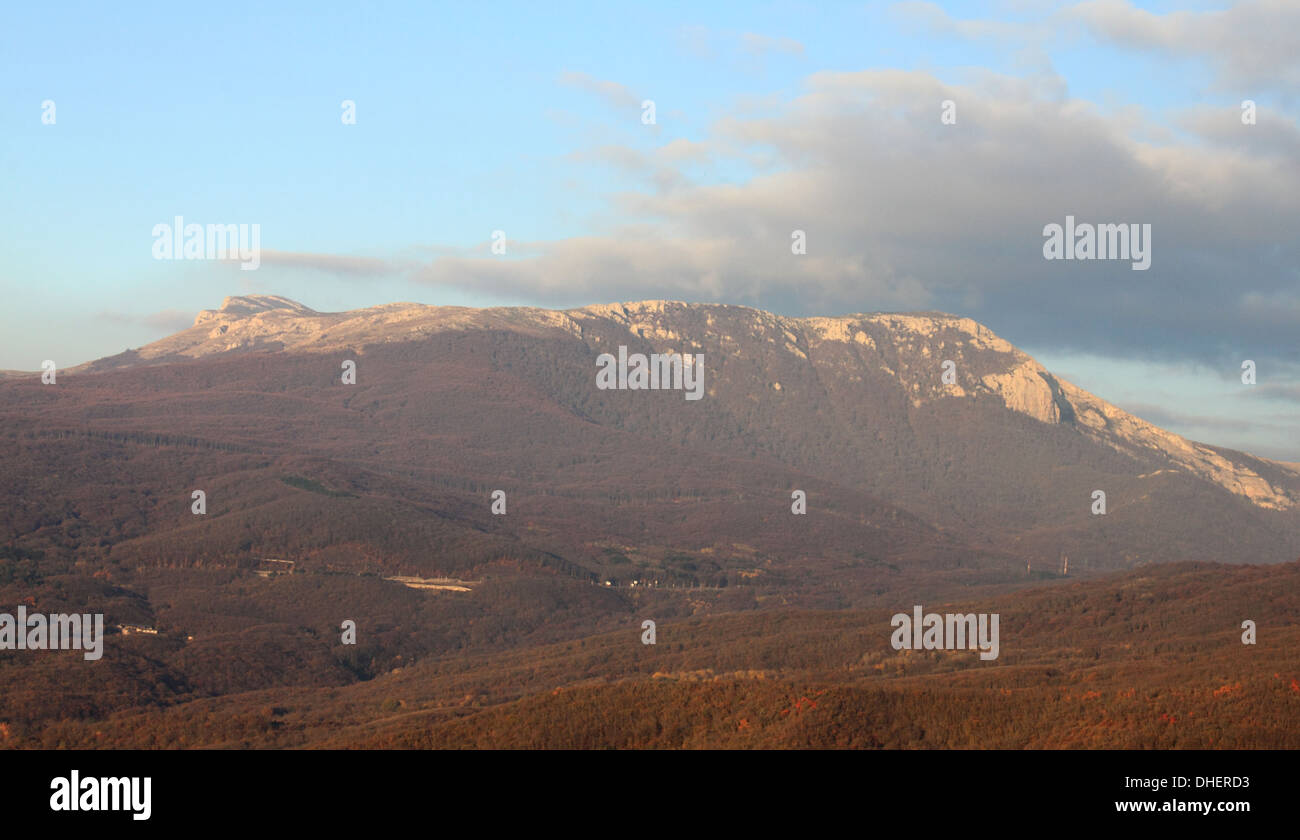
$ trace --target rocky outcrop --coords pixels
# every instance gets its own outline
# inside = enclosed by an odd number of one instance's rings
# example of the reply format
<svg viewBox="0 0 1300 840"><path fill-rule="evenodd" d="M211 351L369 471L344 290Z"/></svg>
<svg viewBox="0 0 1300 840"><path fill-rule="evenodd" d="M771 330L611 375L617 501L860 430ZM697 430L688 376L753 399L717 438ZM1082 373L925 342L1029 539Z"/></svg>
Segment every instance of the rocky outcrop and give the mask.
<svg viewBox="0 0 1300 840"><path fill-rule="evenodd" d="M227 296L218 310L202 310L195 319L194 326L199 326L215 321L249 317L260 313L271 312L302 316L311 316L319 314L310 308L284 297L271 295Z"/></svg>

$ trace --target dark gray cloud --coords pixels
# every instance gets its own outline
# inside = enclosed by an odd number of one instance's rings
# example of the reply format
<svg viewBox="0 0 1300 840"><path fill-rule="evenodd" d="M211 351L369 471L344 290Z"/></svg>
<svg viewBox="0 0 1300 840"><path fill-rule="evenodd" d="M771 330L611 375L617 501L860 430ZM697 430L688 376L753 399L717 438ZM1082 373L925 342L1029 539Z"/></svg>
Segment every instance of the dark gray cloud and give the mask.
<svg viewBox="0 0 1300 840"><path fill-rule="evenodd" d="M763 172L739 184L698 183L672 175L669 155L606 147L594 153L625 168L650 173L657 188L614 194L609 222L596 236L532 244L534 259L443 259L420 271L419 279L563 305L601 300L661 297L738 302L795 314L901 309L941 309L973 316L1020 343L1107 356L1208 361L1265 357L1289 345L1300 326L1300 251L1293 224L1300 215L1300 168L1290 150L1298 131L1292 122L1244 126L1236 109L1192 111L1177 135L1135 110L1108 115L1088 103L1062 98L1052 84L984 73L963 85L948 85L922 72L869 71L811 75L802 96L765 115L720 119L692 154L767 163ZM1149 271L1132 271L1129 262L1052 262L1042 258L1043 225L1063 222L1068 214L1082 222L1151 224L1154 256ZM790 253L794 230L807 234L807 256ZM939 122L944 99L956 103L957 124Z"/></svg>
<svg viewBox="0 0 1300 840"><path fill-rule="evenodd" d="M1250 391L1264 399L1300 404L1300 384L1294 383L1270 383L1264 382L1257 385Z"/></svg>
<svg viewBox="0 0 1300 840"><path fill-rule="evenodd" d="M377 258L269 250L262 250L260 256L262 265L318 271L335 275L359 277L376 276L391 274L398 270L398 266L390 261Z"/></svg>

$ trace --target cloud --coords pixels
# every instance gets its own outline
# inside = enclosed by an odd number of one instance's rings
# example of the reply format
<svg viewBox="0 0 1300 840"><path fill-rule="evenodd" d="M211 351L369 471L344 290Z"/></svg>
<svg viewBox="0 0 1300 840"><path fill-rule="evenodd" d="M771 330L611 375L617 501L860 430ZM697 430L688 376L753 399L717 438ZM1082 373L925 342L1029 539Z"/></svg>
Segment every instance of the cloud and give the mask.
<svg viewBox="0 0 1300 840"><path fill-rule="evenodd" d="M932 307L972 315L1021 343L1113 356L1219 359L1261 346L1284 346L1300 327L1300 249L1292 227L1300 212L1300 170L1278 153L1277 136L1246 135L1228 149L1197 138L1136 139L1160 132L1138 111L1109 116L1086 102L1064 99L1033 81L981 73L966 85L949 85L918 71L867 71L811 75L802 94L771 113L727 116L714 124L704 141L650 152L605 146L599 157L646 173L656 189L616 193L601 234L532 245L535 259L437 260L417 275L422 282L453 285L555 303L660 297L737 302L795 314ZM1081 221L1152 224L1153 264L1147 272L1133 272L1128 262L1048 262L1042 257L1043 227L1070 215ZM687 150L691 156L733 154L733 162L768 158L772 166L734 183L706 183L665 174ZM947 98L957 103L957 125L940 124L940 103ZM790 253L794 230L807 234L807 255ZM1220 119L1241 126L1238 114L1227 108Z"/></svg>
<svg viewBox="0 0 1300 840"><path fill-rule="evenodd" d="M883 267L875 269L857 257L810 256L797 262L783 259L789 252L789 237L760 249L730 237L667 236L655 227L628 227L600 237L581 237L551 242L526 242L517 246L537 255L528 259L454 257L437 260L413 276L417 282L474 289L482 293L504 297L521 296L554 306L579 306L594 302L658 297L715 302L764 302L769 308L787 311L801 304L831 308L836 304L822 296L822 286L840 287L855 282L863 293L899 309L924 309L930 297L915 279L895 276ZM777 278L773 266L784 265Z"/></svg>
<svg viewBox="0 0 1300 840"><path fill-rule="evenodd" d="M1219 431L1240 432L1242 428L1242 419L1235 417L1219 417L1187 413L1163 406L1147 403L1136 403L1124 401L1123 406L1124 410L1165 429L1184 428L1193 428Z"/></svg>
<svg viewBox="0 0 1300 840"><path fill-rule="evenodd" d="M787 37L774 37L751 32L745 32L740 35L740 42L742 50L752 56L761 57L772 53L798 56L802 57L804 53L804 45L798 41Z"/></svg>
<svg viewBox="0 0 1300 840"><path fill-rule="evenodd" d="M652 185L660 192L667 192L689 185L693 182L682 169L682 165L705 165L713 159L713 151L705 144L679 138L651 151L645 151L615 144L604 145L572 153L566 157L571 162L582 164L600 163L639 178Z"/></svg>
<svg viewBox="0 0 1300 840"><path fill-rule="evenodd" d="M560 84L579 89L599 97L612 107L620 109L639 108L642 100L626 86L617 82L601 80L582 72L569 71L561 74L559 78Z"/></svg>
<svg viewBox="0 0 1300 840"><path fill-rule="evenodd" d="M761 67L764 60L771 56L788 56L800 58L805 57L805 46L801 41L785 36L776 36L748 31L741 32L711 29L704 26L693 25L681 27L677 33L677 45L680 52L696 60L710 60L723 56L731 58L742 57L750 69Z"/></svg>
<svg viewBox="0 0 1300 840"><path fill-rule="evenodd" d="M261 250L261 265L295 269L306 269L340 276L361 277L368 277L390 275L400 270L400 266L388 260L368 257L357 257L326 254Z"/></svg>
<svg viewBox="0 0 1300 840"><path fill-rule="evenodd" d="M889 7L895 18L936 35L966 40L1039 45L1080 32L1088 33L1100 42L1124 49L1207 62L1214 72L1217 87L1251 98L1251 94L1277 90L1290 99L1300 93L1300 55L1295 34L1300 28L1300 5L1292 0L1242 0L1223 10L1154 12L1138 7L1128 0L1087 0L1077 4L1032 3L1026 20L958 19L936 3L919 0L905 0Z"/></svg>
<svg viewBox="0 0 1300 840"><path fill-rule="evenodd" d="M1294 383L1261 383L1252 387L1248 393L1256 394L1261 398L1300 404L1300 384Z"/></svg>
<svg viewBox="0 0 1300 840"><path fill-rule="evenodd" d="M1216 69L1220 86L1243 90L1280 90L1295 94L1300 93L1300 56L1296 33L1300 31L1300 5L1292 0L1243 0L1227 9L1201 12L1181 11L1159 14L1136 7L1126 0L1090 0L1067 9L1063 15L1080 21L1100 40L1131 49L1157 51L1169 55L1205 59Z"/></svg>
<svg viewBox="0 0 1300 840"><path fill-rule="evenodd" d="M1037 39L1046 36L1049 31L1045 24L973 19L955 19L939 5L921 0L907 0L891 5L890 11L896 18L928 30L934 34L971 40L1011 40L1020 41Z"/></svg>
<svg viewBox="0 0 1300 840"><path fill-rule="evenodd" d="M1243 111L1239 106L1223 107L1198 106L1173 113L1174 123L1209 144L1219 147L1261 156L1270 155L1293 161L1300 160L1300 126L1287 120L1278 110L1257 105L1255 125L1244 125L1241 119Z"/></svg>

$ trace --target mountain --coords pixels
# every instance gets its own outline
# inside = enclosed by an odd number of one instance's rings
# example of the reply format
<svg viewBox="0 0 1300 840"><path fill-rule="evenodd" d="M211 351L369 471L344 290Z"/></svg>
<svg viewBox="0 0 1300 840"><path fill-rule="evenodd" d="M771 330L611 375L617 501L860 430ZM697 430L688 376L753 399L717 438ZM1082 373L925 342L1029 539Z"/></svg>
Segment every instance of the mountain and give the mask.
<svg viewBox="0 0 1300 840"><path fill-rule="evenodd" d="M73 434L200 436L211 445L238 445L249 453L313 459L300 468L367 498L367 489L427 509L478 531L501 532L598 575L611 572L590 542L641 543L650 532L664 553L713 551L710 562L726 569L745 559L731 544L766 541L759 551L823 553L923 556L931 563L1057 568L1064 553L1079 571L1175 560L1286 561L1300 554L1300 470L1290 465L1191 441L1158 428L1055 376L1017 348L970 319L935 313L788 318L744 307L647 301L559 311L522 307L478 309L398 304L326 314L278 296L228 297L220 308L199 313L192 328L144 347L75 368L33 403L30 381L0 392L0 406L18 430L38 419L38 427ZM632 353L691 353L703 356L705 398L685 401L681 393L596 389L596 356L622 345ZM487 513L487 492L502 488L528 522L526 533ZM793 488L807 491L812 513L792 532L788 501ZM339 384L342 360L357 361L357 385ZM1094 491L1105 492L1106 515L1093 514ZM943 384L944 363L951 361L955 382ZM299 424L313 429L304 439L291 431ZM737 524L710 535L719 520Z"/></svg>
<svg viewBox="0 0 1300 840"><path fill-rule="evenodd" d="M107 625L152 627L157 634L111 635L100 663L82 662L76 652L0 654L0 745L519 746L523 732L539 732L535 745L1103 745L1114 713L1129 746L1282 743L1274 725L1293 701L1295 607L1287 597L1300 553L1300 474L1296 467L1181 439L1070 385L976 322L936 312L791 319L745 307L650 301L564 310L393 305L325 314L281 297L246 295L199 314L193 327L144 347L60 372L55 386L30 373L0 381L0 603L53 612L104 612ZM1005 658L967 674L942 657L897 657L887 647L887 616L916 604L957 603L1006 613ZM598 389L599 355L690 353L704 373L700 400L678 390ZM949 725L968 698L977 695L990 729L958 732ZM836 710L835 728L796 723L819 691ZM1261 621L1260 646L1243 659L1236 636L1242 618ZM644 651L638 629L644 617L660 621L660 646ZM357 622L358 644L340 644L342 621ZM639 708L671 728L622 719ZM791 513L793 490L805 491L807 515ZM1206 725L1171 728L1186 708ZM1240 711L1269 722L1267 731L1241 724ZM885 723L863 711L878 704L893 711ZM1106 514L1092 513L1095 490L1106 493ZM491 510L496 490L505 492L505 513ZM1095 672L1104 688L1077 686ZM1050 711L1068 684L1069 705Z"/></svg>
<svg viewBox="0 0 1300 840"><path fill-rule="evenodd" d="M508 331L540 338L573 337L598 352L601 340L648 341L662 351L678 346L724 360L728 366L751 359L801 378L838 379L842 389L871 373L883 372L915 408L936 400L998 397L1006 408L1049 425L1067 425L1092 440L1134 457L1155 456L1177 469L1210 481L1266 509L1290 509L1300 503L1296 489L1297 465L1252 458L1186 440L1142 420L1049 373L1034 360L975 321L939 313L854 315L840 318L787 318L748 308L649 301L558 311L522 307L485 309L396 304L343 313L320 313L281 296L252 295L226 298L219 309L200 312L192 328L129 354L86 365L80 369L97 371L140 362L206 357L241 350L274 349L295 352L327 352L378 344L412 341L448 331ZM940 359L953 359L957 383L941 385ZM741 381L737 387L759 387L759 381ZM753 376L759 373L747 367L737 373ZM791 358L772 358L774 349ZM773 379L770 385L779 392L782 383Z"/></svg>

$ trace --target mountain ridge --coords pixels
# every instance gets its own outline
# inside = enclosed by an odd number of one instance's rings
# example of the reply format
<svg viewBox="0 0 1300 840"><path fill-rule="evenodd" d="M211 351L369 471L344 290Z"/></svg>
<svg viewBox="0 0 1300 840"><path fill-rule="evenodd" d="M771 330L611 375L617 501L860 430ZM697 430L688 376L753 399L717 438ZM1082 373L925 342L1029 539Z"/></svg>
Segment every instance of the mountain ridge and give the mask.
<svg viewBox="0 0 1300 840"><path fill-rule="evenodd" d="M1112 573L1164 562L1286 563L1300 555L1300 511L1270 501L1300 496L1300 478L1285 466L1167 436L1050 374L1027 355L971 319L932 313L790 319L745 307L654 301L563 310L394 306L325 314L285 299L243 296L201 317L197 327L45 385L36 377L0 383L0 434L6 441L0 572L21 580L65 574L174 581L195 589L196 605L218 592L251 596L263 558L291 560L303 587L393 599L384 579L449 577L486 583L447 603L443 629L472 614L491 622L464 630L472 637L520 640L519 609L568 610L571 621L545 631L552 640L599 621L623 597L651 598L662 615L783 606L840 609L902 604ZM705 398L687 401L680 392L597 388L598 354L628 351L703 353ZM194 490L206 493L206 512L191 509ZM340 377L346 360L355 361L355 382ZM509 509L494 510L498 490ZM235 626L223 617L208 630Z"/></svg>
<svg viewBox="0 0 1300 840"><path fill-rule="evenodd" d="M279 295L228 296L218 309L199 312L192 327L135 350L80 365L69 372L100 371L141 364L171 362L241 351L325 352L422 339L445 331L506 330L528 335L576 338L595 351L602 347L601 326L617 326L662 350L701 353L711 344L725 353L741 353L743 338L763 340L816 368L826 354L809 355L836 343L854 350L858 365L873 365L898 381L914 409L932 400L995 394L1008 409L1049 425L1066 425L1123 454L1156 454L1182 469L1268 510L1289 510L1300 506L1300 491L1268 479L1246 459L1300 477L1295 465L1192 441L1161 428L1049 372L1032 357L972 318L939 312L901 313L857 313L841 316L786 317L747 306L655 300L598 304L563 310L523 307L470 308L400 302L341 312L321 312ZM942 385L940 362L954 362L955 384Z"/></svg>

